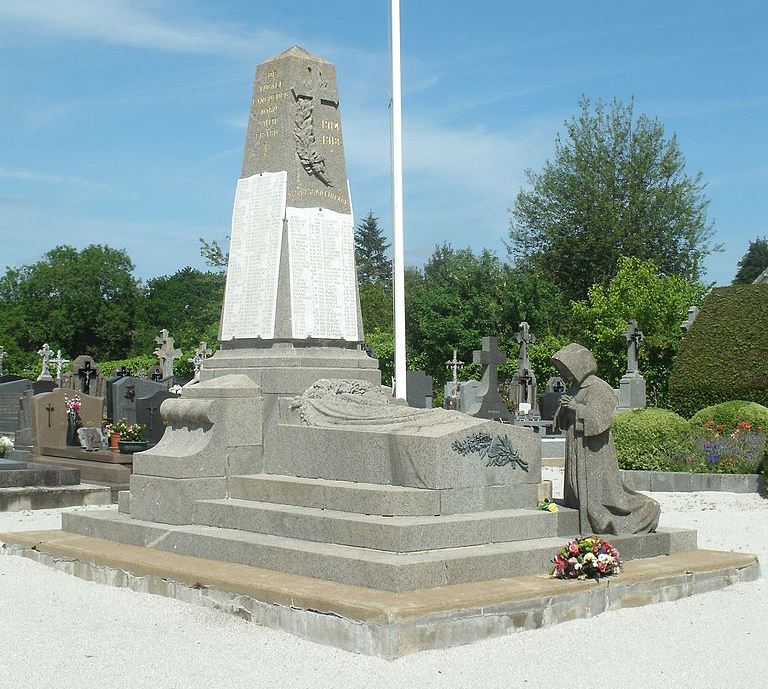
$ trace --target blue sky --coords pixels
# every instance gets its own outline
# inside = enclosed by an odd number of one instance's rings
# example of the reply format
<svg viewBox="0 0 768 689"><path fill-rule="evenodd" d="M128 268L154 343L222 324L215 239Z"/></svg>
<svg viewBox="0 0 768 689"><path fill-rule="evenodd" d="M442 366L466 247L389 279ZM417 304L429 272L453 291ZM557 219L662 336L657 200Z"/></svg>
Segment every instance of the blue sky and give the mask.
<svg viewBox="0 0 768 689"><path fill-rule="evenodd" d="M349 178L357 217L372 209L390 230L388 0L259 2L171 0L0 0L0 267L33 262L56 244L103 243L127 249L141 278L172 273L186 265L202 267L197 238L222 239L227 235L236 181L239 175L254 66L295 43L337 64ZM422 264L437 243L495 249L503 256L509 213L527 168L538 169L552 153L554 139L584 93L592 98L636 98L637 110L660 118L669 134L676 132L691 175L700 170L709 185L710 215L725 251L707 260L708 280L728 284L750 239L768 234L768 140L768 49L765 38L768 2L532 2L477 0L473 3L401 0L404 93L405 225L406 260Z"/></svg>

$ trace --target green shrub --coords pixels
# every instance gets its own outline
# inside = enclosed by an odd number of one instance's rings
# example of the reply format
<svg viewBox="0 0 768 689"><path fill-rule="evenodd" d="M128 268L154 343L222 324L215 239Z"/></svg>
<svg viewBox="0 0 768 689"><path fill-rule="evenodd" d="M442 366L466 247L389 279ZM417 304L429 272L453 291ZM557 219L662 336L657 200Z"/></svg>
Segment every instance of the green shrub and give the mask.
<svg viewBox="0 0 768 689"><path fill-rule="evenodd" d="M687 418L705 407L732 400L746 400L768 406L768 285L736 285L729 287L715 288L710 292L688 334L680 345L669 380L670 408Z"/></svg>
<svg viewBox="0 0 768 689"><path fill-rule="evenodd" d="M613 417L612 430L620 469L643 470L669 470L670 458L692 451L693 443L693 435L691 426L685 419L672 411L652 407L641 409L626 410Z"/></svg>
<svg viewBox="0 0 768 689"><path fill-rule="evenodd" d="M759 428L768 429L768 407L757 403L744 400L735 400L710 406L700 410L690 419L691 426L696 430L704 427L705 423L712 421L716 425L724 424L723 433L732 433L739 422L747 422L755 429Z"/></svg>

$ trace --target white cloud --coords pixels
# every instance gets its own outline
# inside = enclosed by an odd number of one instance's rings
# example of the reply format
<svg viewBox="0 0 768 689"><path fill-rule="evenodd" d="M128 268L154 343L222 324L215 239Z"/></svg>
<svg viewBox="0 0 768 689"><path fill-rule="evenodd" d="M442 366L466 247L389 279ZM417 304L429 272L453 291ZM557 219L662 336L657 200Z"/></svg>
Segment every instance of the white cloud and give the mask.
<svg viewBox="0 0 768 689"><path fill-rule="evenodd" d="M0 177L15 179L24 181L71 185L82 188L100 191L110 191L113 189L109 185L98 182L77 176L52 174L21 168L9 168L0 166Z"/></svg>
<svg viewBox="0 0 768 689"><path fill-rule="evenodd" d="M178 20L181 11L167 13L175 17L166 20L148 8L139 0L4 0L0 4L0 18L28 30L73 39L95 40L110 44L155 49L169 52L227 54L240 53L264 53L277 52L286 46L287 38L279 32L265 29L247 32L240 27Z"/></svg>

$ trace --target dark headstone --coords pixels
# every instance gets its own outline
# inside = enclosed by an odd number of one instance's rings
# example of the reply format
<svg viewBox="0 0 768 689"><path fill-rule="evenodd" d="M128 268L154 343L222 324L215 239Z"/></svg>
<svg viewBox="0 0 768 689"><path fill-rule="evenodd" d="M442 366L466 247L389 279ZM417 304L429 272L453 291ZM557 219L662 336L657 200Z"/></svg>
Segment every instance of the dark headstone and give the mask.
<svg viewBox="0 0 768 689"><path fill-rule="evenodd" d="M55 381L38 380L33 382L32 386L35 395L52 392L57 386Z"/></svg>
<svg viewBox="0 0 768 689"><path fill-rule="evenodd" d="M21 379L14 381L0 383L0 433L15 433L19 410L19 401L26 390L32 390L32 382L27 379Z"/></svg>
<svg viewBox="0 0 768 689"><path fill-rule="evenodd" d="M117 420L113 414L113 396L112 385L122 378L130 375L130 371L124 365L116 369L113 376L106 379L105 389L106 393L106 407L107 423L113 423Z"/></svg>
<svg viewBox="0 0 768 689"><path fill-rule="evenodd" d="M0 384L22 380L26 380L22 377L10 374L0 376Z"/></svg>
<svg viewBox="0 0 768 689"><path fill-rule="evenodd" d="M559 407L559 400L566 390L566 385L564 381L561 377L551 377L547 383L545 393L539 398L539 409L542 420L550 421L554 419L554 415Z"/></svg>
<svg viewBox="0 0 768 689"><path fill-rule="evenodd" d="M165 431L165 424L160 414L160 408L164 400L171 398L176 398L177 396L163 389L150 396L137 399L136 404L136 419L138 423L145 426L144 439L151 444L155 444L160 441Z"/></svg>
<svg viewBox="0 0 768 689"><path fill-rule="evenodd" d="M125 376L112 384L112 418L117 421L125 418L129 424L137 422L137 401L141 398L148 398L158 392L166 390L165 384L131 376Z"/></svg>
<svg viewBox="0 0 768 689"><path fill-rule="evenodd" d="M412 407L419 408L432 408L433 384L432 377L427 375L422 371L406 371L407 399L407 404Z"/></svg>

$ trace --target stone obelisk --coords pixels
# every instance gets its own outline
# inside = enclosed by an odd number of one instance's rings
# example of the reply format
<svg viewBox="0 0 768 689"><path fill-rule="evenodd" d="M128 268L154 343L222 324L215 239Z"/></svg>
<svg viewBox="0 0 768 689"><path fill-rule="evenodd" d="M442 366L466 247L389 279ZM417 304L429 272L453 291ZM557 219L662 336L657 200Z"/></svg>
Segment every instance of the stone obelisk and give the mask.
<svg viewBox="0 0 768 689"><path fill-rule="evenodd" d="M354 257L354 226L344 156L338 92L334 65L295 46L257 67L241 176L238 180L232 220L230 254L220 333L221 348L268 347L278 342L306 346L356 347L363 339Z"/></svg>

